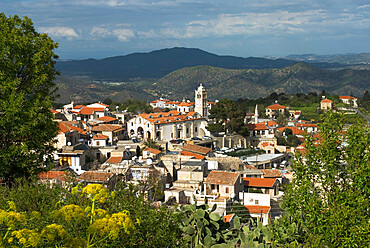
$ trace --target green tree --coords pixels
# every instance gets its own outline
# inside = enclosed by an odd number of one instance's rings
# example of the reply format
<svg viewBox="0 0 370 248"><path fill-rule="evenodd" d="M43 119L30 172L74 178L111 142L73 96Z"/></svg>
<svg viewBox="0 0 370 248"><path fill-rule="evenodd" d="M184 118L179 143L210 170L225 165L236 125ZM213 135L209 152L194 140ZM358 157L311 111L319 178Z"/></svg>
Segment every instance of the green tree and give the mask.
<svg viewBox="0 0 370 248"><path fill-rule="evenodd" d="M319 144L315 143L311 136L305 136L305 152L297 154L292 167L295 177L285 192L283 206L286 211L280 219L275 223L274 232L276 243L285 248L290 245L309 247L365 247L369 246L370 215L369 211L370 199L370 190L369 183L370 179L369 152L370 142L369 127L359 124L353 125L344 133L343 116L330 112L325 112L321 119Z"/></svg>
<svg viewBox="0 0 370 248"><path fill-rule="evenodd" d="M17 16L7 17L1 12L0 17L0 139L0 176L7 181L13 181L18 177L28 177L39 172L52 161L53 139L57 133L57 125L52 121L53 117L51 111L53 97L56 87L53 82L56 72L54 68L56 56L53 51L58 46L45 34L39 34L35 29L31 20L26 17L22 19Z"/></svg>
<svg viewBox="0 0 370 248"><path fill-rule="evenodd" d="M235 102L229 99L221 99L210 111L210 118L215 120L213 124L209 124L210 131L220 131L222 127L230 133L234 133L240 131L244 125L242 115Z"/></svg>
<svg viewBox="0 0 370 248"><path fill-rule="evenodd" d="M143 142L144 148L148 148L146 147L150 148L159 149L160 147L160 146L155 140L151 139L148 139Z"/></svg>

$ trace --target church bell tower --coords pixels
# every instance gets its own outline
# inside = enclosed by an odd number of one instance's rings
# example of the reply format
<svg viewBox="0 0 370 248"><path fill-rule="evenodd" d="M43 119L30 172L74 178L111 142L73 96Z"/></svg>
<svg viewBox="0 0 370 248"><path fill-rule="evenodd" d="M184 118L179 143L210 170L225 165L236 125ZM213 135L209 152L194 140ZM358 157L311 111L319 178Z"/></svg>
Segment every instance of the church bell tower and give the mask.
<svg viewBox="0 0 370 248"><path fill-rule="evenodd" d="M201 83L197 90L195 90L195 107L194 111L198 113L203 117L207 118L208 116L207 92L202 84Z"/></svg>

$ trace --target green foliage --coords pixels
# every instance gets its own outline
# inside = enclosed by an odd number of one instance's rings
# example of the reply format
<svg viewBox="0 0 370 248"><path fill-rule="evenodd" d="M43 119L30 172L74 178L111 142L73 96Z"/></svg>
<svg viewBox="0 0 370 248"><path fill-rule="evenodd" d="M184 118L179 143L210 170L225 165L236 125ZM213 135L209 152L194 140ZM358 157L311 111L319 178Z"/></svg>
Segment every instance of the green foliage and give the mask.
<svg viewBox="0 0 370 248"><path fill-rule="evenodd" d="M221 248L226 247L226 248L239 246L240 247L271 247L271 239L272 235L271 231L260 223L256 227L252 228L241 225L241 221L239 217L235 215L234 222L234 227L231 229L229 223L224 223L223 219L218 214L214 212L217 206L214 204L211 210L207 204L197 206L195 205L183 206L181 208L183 215L180 226L185 235L182 238L186 243L188 247L204 247Z"/></svg>
<svg viewBox="0 0 370 248"><path fill-rule="evenodd" d="M160 146L155 140L151 139L148 139L143 142L144 148L144 149L148 147L149 148L159 149L160 147Z"/></svg>
<svg viewBox="0 0 370 248"><path fill-rule="evenodd" d="M357 124L353 125L344 133L343 116L330 112L325 112L319 125L321 140L321 144L315 144L311 136L307 136L305 140L305 153L296 155L292 168L296 176L285 192L283 206L286 211L283 217L275 222L274 229L274 238L278 246L284 247L288 246L295 247L299 246L310 247L366 247L369 243L370 216L368 207L370 203L370 194L369 183L370 179L369 154L370 140L369 129L366 125Z"/></svg>
<svg viewBox="0 0 370 248"><path fill-rule="evenodd" d="M0 187L0 247L9 247L14 244L18 247L73 247L172 247L181 246L181 232L178 226L180 217L166 207L154 208L149 203L144 201L144 197L136 186L130 185L121 185L114 191L110 191L99 185L89 185L85 187L80 186L73 188L72 192L54 185L51 189L48 185L25 182L18 184L11 188L5 187Z"/></svg>
<svg viewBox="0 0 370 248"><path fill-rule="evenodd" d="M250 215L248 209L243 205L240 203L237 202L233 203L231 207L231 211L228 214L234 213L236 215L240 218L241 223L248 223L248 222L250 219Z"/></svg>
<svg viewBox="0 0 370 248"><path fill-rule="evenodd" d="M50 111L53 99L52 95L55 91L56 85L52 82L56 74L54 67L56 56L53 51L58 46L47 35L37 33L31 20L26 17L22 19L17 16L7 17L2 13L0 13L0 128L0 177L10 182L20 177L28 178L42 170L42 166L48 165L52 160L53 140L57 133L57 125L52 120L53 115Z"/></svg>
<svg viewBox="0 0 370 248"><path fill-rule="evenodd" d="M216 105L211 108L210 113L210 119L214 119L214 123L208 123L209 131L213 132L220 131L226 131L230 133L240 133L246 135L248 130L244 128L244 124L243 115L237 107L236 103L229 99L221 99Z"/></svg>

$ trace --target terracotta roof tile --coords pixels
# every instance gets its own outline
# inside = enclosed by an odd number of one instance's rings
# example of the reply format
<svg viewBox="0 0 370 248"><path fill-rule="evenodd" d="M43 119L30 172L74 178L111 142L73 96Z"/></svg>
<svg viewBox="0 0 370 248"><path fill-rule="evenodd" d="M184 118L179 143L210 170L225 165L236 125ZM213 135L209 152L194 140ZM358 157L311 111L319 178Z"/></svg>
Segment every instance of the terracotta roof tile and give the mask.
<svg viewBox="0 0 370 248"><path fill-rule="evenodd" d="M153 154L157 155L161 153L161 151L157 149L147 147L147 148L144 149L144 151L148 151L152 154Z"/></svg>
<svg viewBox="0 0 370 248"><path fill-rule="evenodd" d="M204 147L196 145L191 144L187 144L181 149L184 151L186 151L196 153L202 155L207 155L210 151L211 153L211 149L209 148Z"/></svg>
<svg viewBox="0 0 370 248"><path fill-rule="evenodd" d="M261 145L263 146L261 147L274 146L274 144L272 143L267 142L263 142Z"/></svg>
<svg viewBox="0 0 370 248"><path fill-rule="evenodd" d="M110 162L108 163L115 164L120 163L122 161L122 157L120 156L113 156L109 158L106 162L106 163Z"/></svg>
<svg viewBox="0 0 370 248"><path fill-rule="evenodd" d="M183 151L182 150L181 155L188 156L192 156L196 159L203 159L206 157L202 155L200 155L192 152L184 151Z"/></svg>
<svg viewBox="0 0 370 248"><path fill-rule="evenodd" d="M106 182L115 174L113 173L100 172L90 171L85 171L79 178L79 180L91 181L98 182Z"/></svg>
<svg viewBox="0 0 370 248"><path fill-rule="evenodd" d="M177 105L179 106L192 106L196 103L192 102L188 103L189 102L181 102L181 103Z"/></svg>
<svg viewBox="0 0 370 248"><path fill-rule="evenodd" d="M207 177L205 181L206 184L215 184L230 185L234 185L237 180L239 176L239 173L233 172L215 171L211 171Z"/></svg>
<svg viewBox="0 0 370 248"><path fill-rule="evenodd" d="M278 104L275 104L271 105L265 108L268 109L275 110L282 109L286 109L286 106L285 106Z"/></svg>
<svg viewBox="0 0 370 248"><path fill-rule="evenodd" d="M229 214L224 216L224 221L225 223L229 223L235 215L234 212L233 214Z"/></svg>
<svg viewBox="0 0 370 248"><path fill-rule="evenodd" d="M282 176L282 174L280 170L270 169L263 169L261 170L264 175L264 178L281 178Z"/></svg>
<svg viewBox="0 0 370 248"><path fill-rule="evenodd" d="M260 130L268 130L268 128L265 123L257 123L255 124L246 124L246 127L247 125L249 131Z"/></svg>
<svg viewBox="0 0 370 248"><path fill-rule="evenodd" d="M339 96L340 99L357 99L357 98L350 96Z"/></svg>
<svg viewBox="0 0 370 248"><path fill-rule="evenodd" d="M332 103L333 101L329 99L325 99L320 102L322 103Z"/></svg>
<svg viewBox="0 0 370 248"><path fill-rule="evenodd" d="M123 130L122 126L121 125L111 124L99 124L101 125L94 126L92 129L92 131L96 131L109 132L115 132Z"/></svg>
<svg viewBox="0 0 370 248"><path fill-rule="evenodd" d="M49 171L47 172L43 172L38 175L38 178L41 179L54 179L62 181L66 181L67 177L68 179L69 172L65 171Z"/></svg>
<svg viewBox="0 0 370 248"><path fill-rule="evenodd" d="M107 122L115 121L118 119L110 116L104 116L99 118L96 120Z"/></svg>
<svg viewBox="0 0 370 248"><path fill-rule="evenodd" d="M98 134L94 136L93 139L96 140L105 140L109 138L108 136L100 134Z"/></svg>
<svg viewBox="0 0 370 248"><path fill-rule="evenodd" d="M87 115L91 115L95 112L104 112L105 108L92 108L84 106L84 107L81 108L79 112L79 114Z"/></svg>
<svg viewBox="0 0 370 248"><path fill-rule="evenodd" d="M261 211L265 214L269 213L269 212L271 208L270 206L266 206L252 205L243 205L248 209L249 213L261 213Z"/></svg>
<svg viewBox="0 0 370 248"><path fill-rule="evenodd" d="M306 132L303 130L299 129L296 127L280 127L282 128L278 128L277 131L284 132L285 129L288 129L292 130L292 131L294 135L302 135Z"/></svg>
<svg viewBox="0 0 370 248"><path fill-rule="evenodd" d="M249 187L253 187L268 188L272 188L274 184L277 179L275 178L243 178L243 180L244 186Z"/></svg>

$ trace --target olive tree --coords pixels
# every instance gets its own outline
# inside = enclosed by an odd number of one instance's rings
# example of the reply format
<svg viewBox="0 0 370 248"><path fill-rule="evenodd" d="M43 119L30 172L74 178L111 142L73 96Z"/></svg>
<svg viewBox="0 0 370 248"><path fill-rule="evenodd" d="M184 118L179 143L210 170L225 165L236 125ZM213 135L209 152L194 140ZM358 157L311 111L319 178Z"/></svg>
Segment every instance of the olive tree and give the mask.
<svg viewBox="0 0 370 248"><path fill-rule="evenodd" d="M8 182L14 181L15 178L22 177L28 178L42 170L50 163L53 149L53 139L57 133L57 126L52 120L51 108L56 86L53 82L56 72L54 67L57 57L53 50L58 46L45 34L41 34L36 31L31 20L26 17L22 18L15 16L8 17L0 12L0 177Z"/></svg>

